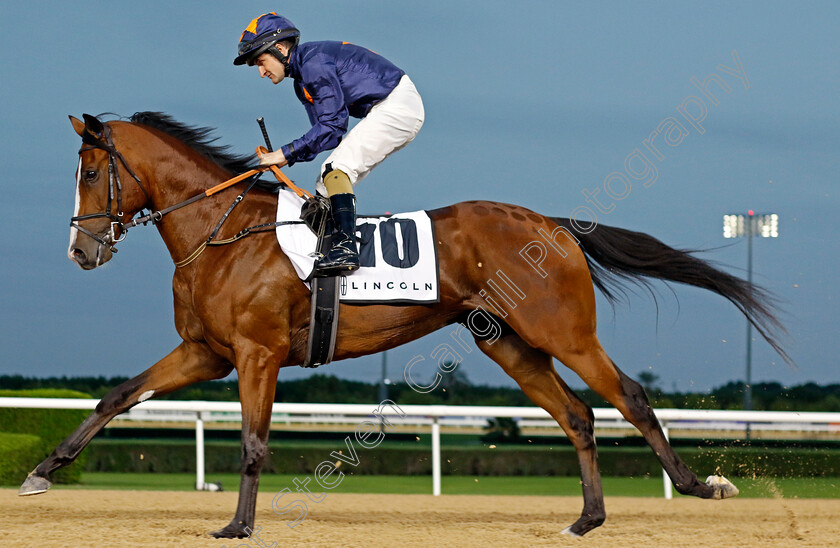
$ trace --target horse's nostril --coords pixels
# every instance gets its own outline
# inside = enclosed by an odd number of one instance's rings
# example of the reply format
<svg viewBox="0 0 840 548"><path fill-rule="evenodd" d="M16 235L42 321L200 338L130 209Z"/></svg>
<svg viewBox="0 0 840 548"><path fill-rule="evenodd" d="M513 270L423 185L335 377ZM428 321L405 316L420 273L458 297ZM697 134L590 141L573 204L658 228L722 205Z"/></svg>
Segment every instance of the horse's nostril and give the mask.
<svg viewBox="0 0 840 548"><path fill-rule="evenodd" d="M84 262L86 259L86 255L84 251L78 248L74 248L73 253L73 258L78 262Z"/></svg>

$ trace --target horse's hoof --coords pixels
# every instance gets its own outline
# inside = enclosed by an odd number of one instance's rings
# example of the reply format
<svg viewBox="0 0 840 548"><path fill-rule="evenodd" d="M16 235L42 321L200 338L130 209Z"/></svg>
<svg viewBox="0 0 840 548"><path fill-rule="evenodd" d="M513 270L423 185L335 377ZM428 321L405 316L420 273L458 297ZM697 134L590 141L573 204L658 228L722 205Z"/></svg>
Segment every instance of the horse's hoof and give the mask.
<svg viewBox="0 0 840 548"><path fill-rule="evenodd" d="M226 538L230 539L237 538L246 538L250 536L251 529L240 524L233 524L233 523L220 530L209 533L215 538Z"/></svg>
<svg viewBox="0 0 840 548"><path fill-rule="evenodd" d="M739 493L739 489L731 482L723 476L715 475L707 477L706 484L712 486L715 490L713 498L716 499L722 499L736 497Z"/></svg>
<svg viewBox="0 0 840 548"><path fill-rule="evenodd" d="M51 486L51 482L42 476L34 475L34 472L29 474L19 489L18 495L21 496L36 495L47 491Z"/></svg>
<svg viewBox="0 0 840 548"><path fill-rule="evenodd" d="M576 538L580 538L583 536L582 535L572 532L571 527L570 525L569 527L568 527L561 531L561 534Z"/></svg>

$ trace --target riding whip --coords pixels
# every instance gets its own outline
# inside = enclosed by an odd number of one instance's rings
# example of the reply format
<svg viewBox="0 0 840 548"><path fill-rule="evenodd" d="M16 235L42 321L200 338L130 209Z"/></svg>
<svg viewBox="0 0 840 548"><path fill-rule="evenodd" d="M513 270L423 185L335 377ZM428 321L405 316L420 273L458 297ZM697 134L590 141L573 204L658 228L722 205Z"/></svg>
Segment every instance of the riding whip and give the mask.
<svg viewBox="0 0 840 548"><path fill-rule="evenodd" d="M270 152L273 152L273 148L270 141L265 124L263 117L258 117L257 122L259 125L263 135L267 150Z"/></svg>

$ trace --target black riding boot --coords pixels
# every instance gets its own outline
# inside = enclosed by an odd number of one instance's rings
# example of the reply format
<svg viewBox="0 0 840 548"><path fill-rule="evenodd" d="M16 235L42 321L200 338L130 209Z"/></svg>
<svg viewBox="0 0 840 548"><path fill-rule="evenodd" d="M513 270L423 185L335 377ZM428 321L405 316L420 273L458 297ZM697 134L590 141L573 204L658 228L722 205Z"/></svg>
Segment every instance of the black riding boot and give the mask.
<svg viewBox="0 0 840 548"><path fill-rule="evenodd" d="M351 272L358 269L360 264L355 235L356 221L355 196L349 192L330 196L332 219L336 230L332 235L332 243L330 251L317 263L315 276L322 277L339 275L345 272Z"/></svg>

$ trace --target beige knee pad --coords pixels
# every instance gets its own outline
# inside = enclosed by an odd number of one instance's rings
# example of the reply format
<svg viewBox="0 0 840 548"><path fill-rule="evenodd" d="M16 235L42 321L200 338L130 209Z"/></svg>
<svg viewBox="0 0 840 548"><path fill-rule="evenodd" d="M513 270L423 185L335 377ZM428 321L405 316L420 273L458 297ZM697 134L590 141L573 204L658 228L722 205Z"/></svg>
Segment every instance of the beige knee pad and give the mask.
<svg viewBox="0 0 840 548"><path fill-rule="evenodd" d="M332 170L324 176L323 181L328 193L330 197L337 194L353 194L353 187L347 174L340 170Z"/></svg>

